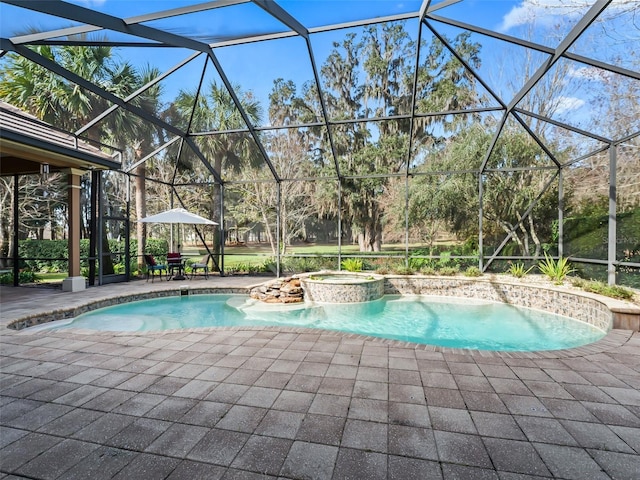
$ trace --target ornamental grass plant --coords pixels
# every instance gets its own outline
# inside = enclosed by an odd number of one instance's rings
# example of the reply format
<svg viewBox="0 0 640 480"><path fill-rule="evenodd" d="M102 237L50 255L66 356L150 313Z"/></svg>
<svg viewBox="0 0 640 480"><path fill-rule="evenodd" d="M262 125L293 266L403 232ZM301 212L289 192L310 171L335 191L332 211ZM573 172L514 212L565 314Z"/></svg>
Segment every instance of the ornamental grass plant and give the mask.
<svg viewBox="0 0 640 480"><path fill-rule="evenodd" d="M535 266L531 266L529 269L525 268L525 264L521 262L513 263L510 262L509 269L508 267L507 273L517 278L522 278L530 272Z"/></svg>
<svg viewBox="0 0 640 480"><path fill-rule="evenodd" d="M538 267L541 273L545 275L556 284L562 284L566 276L576 271L572 268L567 258L559 257L557 261L552 257L545 253L545 259L539 263Z"/></svg>

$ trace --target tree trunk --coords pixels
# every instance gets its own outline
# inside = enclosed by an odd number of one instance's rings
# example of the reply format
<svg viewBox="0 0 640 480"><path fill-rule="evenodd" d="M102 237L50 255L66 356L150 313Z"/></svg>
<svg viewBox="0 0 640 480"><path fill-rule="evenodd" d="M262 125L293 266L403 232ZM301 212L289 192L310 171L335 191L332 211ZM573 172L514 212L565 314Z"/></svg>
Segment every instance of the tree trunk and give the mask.
<svg viewBox="0 0 640 480"><path fill-rule="evenodd" d="M366 223L362 232L359 232L357 236L359 248L360 252L377 252L381 251L381 232L376 222L372 221Z"/></svg>
<svg viewBox="0 0 640 480"><path fill-rule="evenodd" d="M264 225L264 229L272 251L272 253L275 257L277 254L277 247L275 239L275 235L273 234L268 215L267 206L266 204L261 202L260 205L260 214L262 218ZM255 183L254 186L256 197L260 198L259 188L259 184Z"/></svg>
<svg viewBox="0 0 640 480"><path fill-rule="evenodd" d="M528 232L525 227L524 223L519 214L518 216L519 224L518 224L523 236L523 243L521 252L523 256L525 256L529 254L529 236Z"/></svg>
<svg viewBox="0 0 640 480"><path fill-rule="evenodd" d="M221 186L216 182L213 187L214 194L213 195L213 209L212 214L213 220L217 222L220 225L222 225L221 219L219 218L220 204L220 198ZM220 228L216 228L213 238L213 244L212 253L215 255L217 264L220 265L220 260L221 245L224 240L220 234Z"/></svg>
<svg viewBox="0 0 640 480"><path fill-rule="evenodd" d="M529 226L529 230L533 241L535 245L535 249L534 256L536 258L538 258L541 252L541 243L537 235L534 222L531 214L528 218Z"/></svg>
<svg viewBox="0 0 640 480"><path fill-rule="evenodd" d="M368 252L372 251L371 248L370 240L368 236L366 231L358 233L357 238L360 252Z"/></svg>
<svg viewBox="0 0 640 480"><path fill-rule="evenodd" d="M280 251L283 256L286 252L287 246L289 242L288 235L289 235L288 231L287 216L287 209L283 202L280 212L280 230L281 232L280 236L281 242Z"/></svg>
<svg viewBox="0 0 640 480"><path fill-rule="evenodd" d="M369 200L368 217L364 219L362 231L358 233L358 241L360 252L377 252L381 251L382 227L379 216L377 206L374 200Z"/></svg>
<svg viewBox="0 0 640 480"><path fill-rule="evenodd" d="M515 229L509 224L505 222L499 220L499 224L503 230L507 233L507 235L511 234L511 238L515 240L518 246L520 247L521 251L523 251L524 247L523 243L519 236L517 234Z"/></svg>
<svg viewBox="0 0 640 480"><path fill-rule="evenodd" d="M13 210L14 196L13 177L1 177L2 187L0 191L2 193L0 217L0 257L6 257L0 260L0 267L5 268L10 265L10 260L13 236L11 233L14 229L13 224Z"/></svg>
<svg viewBox="0 0 640 480"><path fill-rule="evenodd" d="M0 234L2 237L0 240L0 256L5 257L0 262L0 267L6 268L12 265L12 260L14 236L13 236L12 232L14 228L13 215L11 214L7 219L6 217L7 222L0 225ZM13 202L13 196L11 196L11 202ZM3 214L3 221L5 218Z"/></svg>
<svg viewBox="0 0 640 480"><path fill-rule="evenodd" d="M103 227L103 234L102 239L103 243L102 247L102 253L100 259L102 263L102 271L103 275L110 275L115 273L113 262L112 254L108 240L107 229ZM103 223L104 226L104 220Z"/></svg>

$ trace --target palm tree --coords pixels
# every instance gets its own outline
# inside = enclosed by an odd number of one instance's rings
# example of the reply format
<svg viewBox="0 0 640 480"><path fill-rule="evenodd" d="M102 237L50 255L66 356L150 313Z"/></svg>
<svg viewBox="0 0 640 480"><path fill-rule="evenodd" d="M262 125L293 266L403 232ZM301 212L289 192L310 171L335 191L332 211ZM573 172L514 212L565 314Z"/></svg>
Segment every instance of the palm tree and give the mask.
<svg viewBox="0 0 640 480"><path fill-rule="evenodd" d="M142 158L163 140L164 132L153 124L144 121L139 117L117 109L115 114L109 115L105 120L104 130L103 134L107 135L111 143L122 150L127 150L128 146L133 146L131 154L135 163ZM137 262L139 272L144 265L144 256L146 246L147 224L139 221L146 216L146 183L147 167L146 163L141 163L135 170L134 184L135 188L135 200L137 223L136 231L137 243ZM120 87L118 93L112 92L119 96L124 97L144 86L160 75L160 70L146 65L140 72L135 71L127 62L118 65L113 75L114 87ZM154 116L161 110L161 103L160 99L162 91L160 85L156 84L148 88L128 103L141 108Z"/></svg>
<svg viewBox="0 0 640 480"><path fill-rule="evenodd" d="M78 130L111 106L108 101L90 92L17 54L9 53L6 62L0 70L0 98L33 114L45 122L70 131ZM139 75L129 62L117 62L110 46L69 46L53 47L44 45L32 47L36 53L121 98L125 98L156 75L157 70L149 69ZM120 108L87 131L87 136L94 141L112 140L120 147L130 144L152 143L153 134L150 128L138 117ZM159 87L153 87L131 101L153 113L159 109ZM113 273L113 267L107 241L103 241L103 247L108 250L102 254L103 264L103 273ZM144 213L144 197L138 209Z"/></svg>
<svg viewBox="0 0 640 480"><path fill-rule="evenodd" d="M231 95L224 85L219 85L212 81L205 93L198 95L194 92L180 91L172 107L180 117L183 129L186 129L193 110L193 117L190 128L190 132L215 132L248 128ZM245 133L227 133L197 136L195 140L202 154L208 159L219 176L223 177L223 169L238 172L246 165L254 165L262 161L257 145L250 136ZM233 86L235 91L248 118L254 124L260 121L262 110L260 104L252 96L250 92L244 94L238 86ZM217 206L220 196L220 185L216 182L213 189L212 212L213 218L217 218L219 210ZM215 239L214 252L219 253L221 239ZM183 165L189 168L194 168L188 165Z"/></svg>
<svg viewBox="0 0 640 480"><path fill-rule="evenodd" d="M193 119L189 132L212 132L246 128L247 126L229 91L223 86L212 82L206 92L197 97L197 103L195 93L180 91L174 105L182 119L189 120L193 108ZM245 133L229 133L216 135L198 136L196 141L202 153L208 158L213 158L213 166L217 173L222 174L222 168L229 169L238 172L247 160L254 162L258 154L255 143ZM260 120L262 110L259 102L252 98L250 93L243 94L239 86L233 86L234 90L238 93L242 107L250 121L254 124Z"/></svg>

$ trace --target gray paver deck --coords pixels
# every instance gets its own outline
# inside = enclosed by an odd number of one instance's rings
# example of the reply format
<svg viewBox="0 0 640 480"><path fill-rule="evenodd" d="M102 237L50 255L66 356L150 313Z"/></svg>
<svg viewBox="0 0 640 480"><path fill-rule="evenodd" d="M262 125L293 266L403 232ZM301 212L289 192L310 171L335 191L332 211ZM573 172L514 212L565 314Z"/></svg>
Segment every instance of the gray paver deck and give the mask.
<svg viewBox="0 0 640 480"><path fill-rule="evenodd" d="M0 478L75 479L95 478L202 479L266 478L369 479L405 479L640 478L640 333L614 331L604 342L586 349L535 354L493 353L440 349L333 332L285 328L235 328L139 333L9 330L3 325L28 313L49 311L125 293L178 287L167 282L146 283L137 281L70 294L48 289L1 287L0 380ZM196 284L241 289L264 279L232 277L192 282Z"/></svg>

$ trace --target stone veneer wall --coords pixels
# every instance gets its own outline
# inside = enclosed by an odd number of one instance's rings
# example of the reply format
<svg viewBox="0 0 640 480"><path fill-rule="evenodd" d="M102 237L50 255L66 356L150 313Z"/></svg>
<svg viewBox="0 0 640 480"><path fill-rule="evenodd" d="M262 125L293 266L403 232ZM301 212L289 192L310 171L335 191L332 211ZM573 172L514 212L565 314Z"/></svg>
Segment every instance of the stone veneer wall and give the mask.
<svg viewBox="0 0 640 480"><path fill-rule="evenodd" d="M387 276L385 280L385 294L398 294L407 295L416 294L442 296L469 297L499 302L546 311L550 313L566 316L588 323L604 331L609 331L613 326L614 315L607 305L597 300L570 292L566 292L550 289L535 285L522 285L498 282L480 279L446 278L441 277Z"/></svg>
<svg viewBox="0 0 640 480"><path fill-rule="evenodd" d="M384 294L384 278L377 276L374 278L361 280L349 284L348 279L343 283L339 281L332 281L312 280L306 276L300 278L304 293L305 301L314 301L324 303L358 303L370 301L381 298Z"/></svg>

